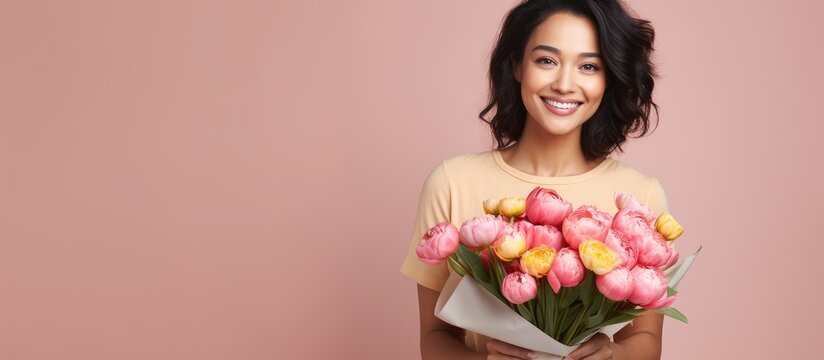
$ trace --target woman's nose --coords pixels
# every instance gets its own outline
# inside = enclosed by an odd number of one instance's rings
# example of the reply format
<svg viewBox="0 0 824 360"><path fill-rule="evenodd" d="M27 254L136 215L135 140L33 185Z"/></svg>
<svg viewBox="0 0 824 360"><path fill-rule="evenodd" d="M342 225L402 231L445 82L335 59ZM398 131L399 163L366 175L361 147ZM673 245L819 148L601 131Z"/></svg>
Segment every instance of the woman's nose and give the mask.
<svg viewBox="0 0 824 360"><path fill-rule="evenodd" d="M574 78L572 72L568 69L559 69L556 77L552 83L551 86L552 89L561 93L567 93L573 91L574 82Z"/></svg>

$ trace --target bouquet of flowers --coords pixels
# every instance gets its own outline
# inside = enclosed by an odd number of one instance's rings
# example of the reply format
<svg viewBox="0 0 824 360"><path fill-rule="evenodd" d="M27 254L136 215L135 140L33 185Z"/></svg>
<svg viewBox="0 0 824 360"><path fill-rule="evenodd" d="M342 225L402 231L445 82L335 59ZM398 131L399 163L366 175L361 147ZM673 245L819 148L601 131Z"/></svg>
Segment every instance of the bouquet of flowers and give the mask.
<svg viewBox="0 0 824 360"><path fill-rule="evenodd" d="M537 351L566 356L574 347L600 331L610 336L646 310L654 310L681 321L688 321L683 314L671 306L677 296L674 287L689 267L697 253L683 261L679 269L670 268L679 260L679 254L670 243L683 233L683 227L669 214L656 215L629 194L620 191L615 194L617 213L613 216L590 205L583 205L575 209L554 190L537 187L525 198L508 197L498 200L486 200L483 204L485 215L466 220L459 229L447 221L438 224L427 230L416 249L417 258L432 265L446 262L461 277L460 284L450 284L443 290L435 314L454 325ZM498 318L484 320L478 313ZM671 273L670 280L663 274L666 269ZM500 324L511 324L502 331Z"/></svg>

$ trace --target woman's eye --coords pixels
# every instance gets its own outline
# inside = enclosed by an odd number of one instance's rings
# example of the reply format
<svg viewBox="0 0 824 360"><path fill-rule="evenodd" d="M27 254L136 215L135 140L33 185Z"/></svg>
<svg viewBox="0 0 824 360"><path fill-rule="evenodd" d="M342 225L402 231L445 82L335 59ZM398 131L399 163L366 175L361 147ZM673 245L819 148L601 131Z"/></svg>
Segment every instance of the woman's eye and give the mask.
<svg viewBox="0 0 824 360"><path fill-rule="evenodd" d="M537 60L537 62L541 64L550 65L555 64L554 60L550 59L551 58L542 57Z"/></svg>
<svg viewBox="0 0 824 360"><path fill-rule="evenodd" d="M585 64L581 66L587 71L594 71L598 70L598 67L592 64Z"/></svg>

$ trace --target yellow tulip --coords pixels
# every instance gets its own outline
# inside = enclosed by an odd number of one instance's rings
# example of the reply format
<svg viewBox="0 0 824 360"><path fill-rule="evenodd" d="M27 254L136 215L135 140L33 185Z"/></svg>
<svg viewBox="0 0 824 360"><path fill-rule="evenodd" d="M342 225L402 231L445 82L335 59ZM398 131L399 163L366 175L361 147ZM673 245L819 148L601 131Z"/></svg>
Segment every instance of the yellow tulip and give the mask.
<svg viewBox="0 0 824 360"><path fill-rule="evenodd" d="M488 199L483 202L483 206L485 214L498 215L498 209L499 201L495 199Z"/></svg>
<svg viewBox="0 0 824 360"><path fill-rule="evenodd" d="M507 262L519 257L523 254L527 246L525 237L523 233L519 231L512 231L504 235L498 239L493 243L493 249L495 254L502 260Z"/></svg>
<svg viewBox="0 0 824 360"><path fill-rule="evenodd" d="M682 226L677 222L671 214L665 213L660 215L656 221L656 230L667 240L673 240L677 238L682 234L684 230Z"/></svg>
<svg viewBox="0 0 824 360"><path fill-rule="evenodd" d="M544 246L540 246L529 250L524 253L523 254L520 259L520 263L522 271L534 277L539 278L543 277L550 271L553 262L556 256L556 249Z"/></svg>
<svg viewBox="0 0 824 360"><path fill-rule="evenodd" d="M498 214L511 218L518 216L524 213L526 206L526 202L524 198L509 197L505 197L499 200L498 207Z"/></svg>
<svg viewBox="0 0 824 360"><path fill-rule="evenodd" d="M608 273L619 264L621 260L615 252L602 242L597 240L585 240L579 246L579 251L580 257L585 267L598 275L604 275Z"/></svg>

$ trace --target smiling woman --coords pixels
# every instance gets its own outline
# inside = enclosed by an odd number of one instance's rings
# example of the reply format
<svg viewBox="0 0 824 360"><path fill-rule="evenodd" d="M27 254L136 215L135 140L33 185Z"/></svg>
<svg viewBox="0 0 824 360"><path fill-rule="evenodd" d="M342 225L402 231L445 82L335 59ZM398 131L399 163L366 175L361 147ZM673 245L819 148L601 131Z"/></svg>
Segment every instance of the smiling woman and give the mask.
<svg viewBox="0 0 824 360"><path fill-rule="evenodd" d="M478 116L490 125L497 147L485 152L458 156L445 160L431 171L422 187L412 240L401 272L417 281L421 331L421 354L424 359L529 359L537 355L524 349L449 325L434 315L435 304L450 272L446 264L425 264L416 258L415 249L427 229L445 220L459 227L466 220L481 214L483 200L510 196L524 196L537 186L552 188L574 205L593 205L604 212L616 213L613 195L618 191L630 193L657 214L667 211L666 194L658 180L610 157L633 134L639 137L648 133L650 109L658 109L652 98L655 74L650 61L654 32L648 21L632 17L622 3L616 0L530 0L522 2L507 14L491 58L489 73L490 94L488 103ZM576 359L660 359L663 322L661 314L648 311L611 338L599 333L567 356Z"/></svg>

